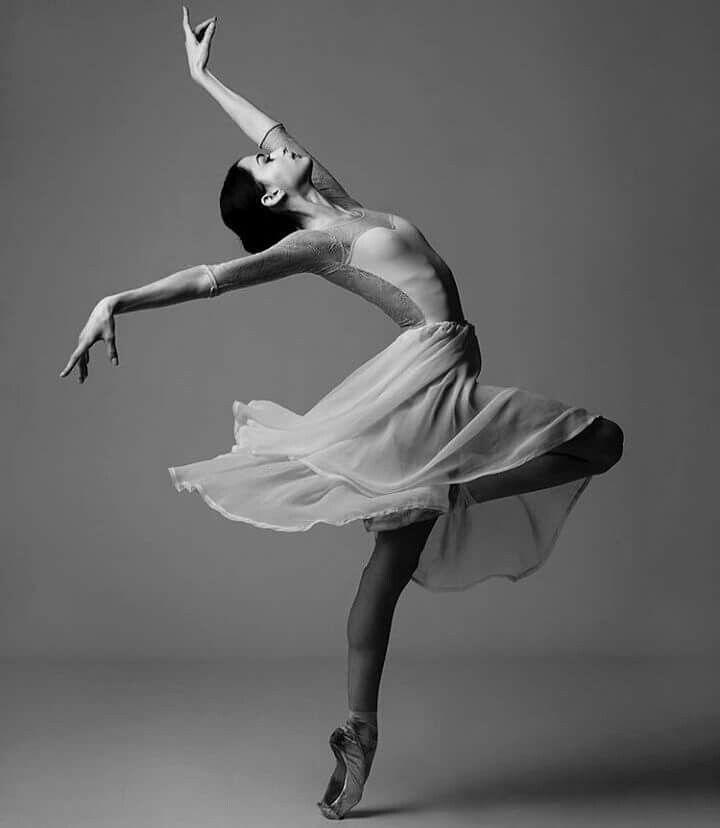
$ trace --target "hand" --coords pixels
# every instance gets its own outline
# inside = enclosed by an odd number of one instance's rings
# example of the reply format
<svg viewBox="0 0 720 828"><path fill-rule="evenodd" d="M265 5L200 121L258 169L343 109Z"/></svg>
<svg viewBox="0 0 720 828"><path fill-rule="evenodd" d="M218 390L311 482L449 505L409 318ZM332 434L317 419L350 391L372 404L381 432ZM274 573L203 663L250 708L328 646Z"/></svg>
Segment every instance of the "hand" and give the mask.
<svg viewBox="0 0 720 828"><path fill-rule="evenodd" d="M114 317L111 303L107 297L100 300L91 313L78 338L78 345L72 353L66 366L59 375L61 378L67 376L77 363L79 372L78 379L81 384L88 377L89 350L93 343L100 340L105 341L107 346L107 356L116 366L119 364L116 346Z"/></svg>
<svg viewBox="0 0 720 828"><path fill-rule="evenodd" d="M190 73L193 79L199 79L206 67L209 56L210 45L216 26L217 17L210 18L193 28L190 27L188 11L183 4L182 9L182 23L185 36L185 45Z"/></svg>

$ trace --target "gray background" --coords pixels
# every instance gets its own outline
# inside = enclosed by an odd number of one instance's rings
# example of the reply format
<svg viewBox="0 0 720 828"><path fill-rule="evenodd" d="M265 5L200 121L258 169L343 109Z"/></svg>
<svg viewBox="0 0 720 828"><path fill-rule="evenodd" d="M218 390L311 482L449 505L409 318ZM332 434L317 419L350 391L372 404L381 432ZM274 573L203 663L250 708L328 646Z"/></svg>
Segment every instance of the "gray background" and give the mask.
<svg viewBox="0 0 720 828"><path fill-rule="evenodd" d="M523 386L614 418L626 431L622 464L590 483L546 568L521 583L494 580L461 593L436 594L410 584L397 610L391 647L406 654L706 653L719 644L716 441L717 265L718 12L714 4L629 2L287 3L257 5L215 1L190 7L193 21L220 14L210 65L215 75L295 132L365 206L394 211L417 223L453 270L482 345L486 383ZM376 309L308 274L204 301L117 317L119 369L95 345L87 384L57 378L92 307L101 296L148 282L190 265L229 259L243 252L219 220L217 196L227 166L254 147L187 74L178 3L12 3L4 21L3 173L2 431L5 435L0 650L4 656L120 657L338 654L345 650L345 618L373 538L358 523L344 528L317 526L307 533L277 533L226 520L193 495L174 491L166 468L230 451L233 400L272 399L301 413L351 370L390 342L399 330Z"/></svg>

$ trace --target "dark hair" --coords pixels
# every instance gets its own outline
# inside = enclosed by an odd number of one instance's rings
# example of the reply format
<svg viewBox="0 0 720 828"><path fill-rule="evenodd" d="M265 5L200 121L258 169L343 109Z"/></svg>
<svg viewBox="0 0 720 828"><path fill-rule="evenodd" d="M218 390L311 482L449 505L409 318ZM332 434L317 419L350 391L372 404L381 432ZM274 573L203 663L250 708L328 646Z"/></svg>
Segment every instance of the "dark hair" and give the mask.
<svg viewBox="0 0 720 828"><path fill-rule="evenodd" d="M264 187L258 183L248 170L233 163L227 173L220 194L220 212L224 224L237 235L248 253L255 253L266 249L300 227L288 217L274 213L268 208L262 205L260 199L265 193Z"/></svg>

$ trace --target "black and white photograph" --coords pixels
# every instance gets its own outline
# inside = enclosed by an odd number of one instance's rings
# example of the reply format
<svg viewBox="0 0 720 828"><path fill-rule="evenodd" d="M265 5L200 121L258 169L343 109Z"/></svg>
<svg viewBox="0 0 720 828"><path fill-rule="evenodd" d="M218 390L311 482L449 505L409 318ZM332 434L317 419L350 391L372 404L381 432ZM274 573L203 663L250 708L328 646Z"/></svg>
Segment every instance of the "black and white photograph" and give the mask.
<svg viewBox="0 0 720 828"><path fill-rule="evenodd" d="M720 557L718 553L718 290L720 5L702 0L499 0L308 2L12 0L5 7L3 126L4 300L1 305L3 427L10 467L4 489L0 572L0 827L7 828L297 828L356 818L378 828L707 828L720 824Z"/></svg>

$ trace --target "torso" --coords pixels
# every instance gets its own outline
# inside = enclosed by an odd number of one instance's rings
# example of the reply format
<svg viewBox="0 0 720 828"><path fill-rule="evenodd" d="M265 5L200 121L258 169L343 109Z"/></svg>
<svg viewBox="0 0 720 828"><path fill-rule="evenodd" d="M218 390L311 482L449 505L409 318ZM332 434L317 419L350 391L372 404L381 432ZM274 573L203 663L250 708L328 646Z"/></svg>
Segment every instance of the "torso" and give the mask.
<svg viewBox="0 0 720 828"><path fill-rule="evenodd" d="M457 286L450 268L431 246L417 227L407 220L394 214L359 208L348 217L323 229L334 240L333 263L321 275L332 282L361 296L376 305L402 327L410 327L438 321L465 321Z"/></svg>

